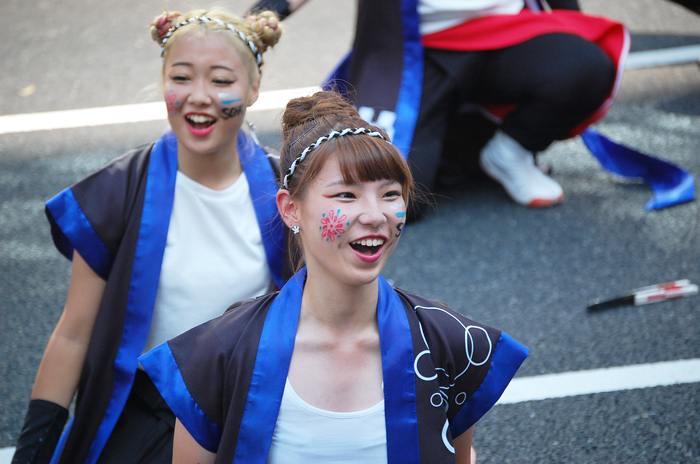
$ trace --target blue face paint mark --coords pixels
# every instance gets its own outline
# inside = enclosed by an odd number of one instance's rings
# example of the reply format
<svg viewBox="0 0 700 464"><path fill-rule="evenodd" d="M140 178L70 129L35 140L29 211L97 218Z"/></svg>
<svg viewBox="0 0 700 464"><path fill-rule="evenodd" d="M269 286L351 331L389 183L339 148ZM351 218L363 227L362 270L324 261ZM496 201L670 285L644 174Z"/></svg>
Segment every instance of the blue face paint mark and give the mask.
<svg viewBox="0 0 700 464"><path fill-rule="evenodd" d="M405 216L405 212L397 212L396 215L396 217L400 218L404 218Z"/></svg>
<svg viewBox="0 0 700 464"><path fill-rule="evenodd" d="M348 222L347 221L346 226L349 226L351 224Z"/></svg>
<svg viewBox="0 0 700 464"><path fill-rule="evenodd" d="M238 102L242 100L242 99L239 94L235 93L219 93L218 96L220 100L221 104L226 105Z"/></svg>

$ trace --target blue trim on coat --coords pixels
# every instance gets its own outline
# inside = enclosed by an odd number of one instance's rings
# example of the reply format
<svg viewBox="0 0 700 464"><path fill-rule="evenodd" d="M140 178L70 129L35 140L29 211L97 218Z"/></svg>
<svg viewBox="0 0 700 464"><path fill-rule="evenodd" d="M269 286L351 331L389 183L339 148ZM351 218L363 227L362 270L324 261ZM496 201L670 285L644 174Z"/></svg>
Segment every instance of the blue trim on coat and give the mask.
<svg viewBox="0 0 700 464"><path fill-rule="evenodd" d="M138 358L141 354L147 338L156 297L172 208L177 170L177 140L174 134L169 131L156 142L151 151L148 170L145 197L138 240L134 257L129 293L121 341L114 365L114 384L108 408L89 450L87 462L92 463L96 462L110 435L123 409L131 389L138 364Z"/></svg>
<svg viewBox="0 0 700 464"><path fill-rule="evenodd" d="M50 459L50 464L57 464L66 441L73 425L74 419L75 418L71 418L67 425L64 429L55 449L51 461Z"/></svg>
<svg viewBox="0 0 700 464"><path fill-rule="evenodd" d="M420 453L415 383L413 341L407 315L400 298L394 290L380 274L378 281L378 293L377 316L379 330L384 384L385 418L388 462L398 464L420 463Z"/></svg>
<svg viewBox="0 0 700 464"><path fill-rule="evenodd" d="M422 39L420 33L420 19L417 9L417 0L401 0L401 18L404 44L402 74L395 112L397 117L394 127L394 136L392 142L401 152L408 159L419 111L422 92L423 78L423 52ZM351 59L353 55L352 50L338 65L322 85L324 90L332 90L340 93L347 98Z"/></svg>
<svg viewBox="0 0 700 464"><path fill-rule="evenodd" d="M322 85L322 89L325 91L333 91L342 95L347 100L349 93L348 82L353 54L353 50L352 49L336 67L334 71L325 79Z"/></svg>
<svg viewBox="0 0 700 464"><path fill-rule="evenodd" d="M300 313L301 300L306 273L305 267L292 277L283 288L270 306L261 335L250 385L242 418L233 462L249 464L257 463L265 464L268 457L294 347Z"/></svg>
<svg viewBox="0 0 700 464"><path fill-rule="evenodd" d="M47 202L46 206L51 225L51 234L58 250L71 261L75 249L91 268L103 279L107 280L113 262L113 258L104 243L100 238L80 206L71 189L67 188Z"/></svg>
<svg viewBox="0 0 700 464"><path fill-rule="evenodd" d="M453 439L457 437L469 429L489 410L493 407L501 396L519 368L530 350L502 331L494 352L487 375L477 390L462 407L460 411L451 422L450 428Z"/></svg>
<svg viewBox="0 0 700 464"><path fill-rule="evenodd" d="M277 187L275 175L264 151L250 140L243 131L239 131L237 145L240 160L248 181L251 196L263 242L268 264L272 277L278 288L282 288L284 284L283 272L284 234L284 227L278 212L276 201Z"/></svg>
<svg viewBox="0 0 700 464"><path fill-rule="evenodd" d="M397 116L394 128L393 144L408 158L419 112L422 92L423 78L423 49L420 31L420 17L418 13L418 0L401 0L401 18L404 44L403 57L403 65L401 83L395 112Z"/></svg>
<svg viewBox="0 0 700 464"><path fill-rule="evenodd" d="M140 357L139 360L172 411L196 441L204 448L212 453L216 453L221 439L222 431L218 424L208 417L191 396L178 365L167 342L156 347Z"/></svg>

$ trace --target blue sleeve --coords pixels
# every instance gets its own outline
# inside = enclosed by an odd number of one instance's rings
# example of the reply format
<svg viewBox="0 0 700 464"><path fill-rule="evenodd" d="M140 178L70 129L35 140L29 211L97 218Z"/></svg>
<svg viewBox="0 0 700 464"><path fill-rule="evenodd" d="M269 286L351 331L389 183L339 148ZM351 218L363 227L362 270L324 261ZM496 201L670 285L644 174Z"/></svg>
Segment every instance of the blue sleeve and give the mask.
<svg viewBox="0 0 700 464"><path fill-rule="evenodd" d="M460 411L452 420L450 426L452 437L456 438L470 428L494 406L529 353L529 349L519 343L504 332L502 332L494 350L493 356L486 376L478 388L465 403Z"/></svg>
<svg viewBox="0 0 700 464"><path fill-rule="evenodd" d="M208 417L196 402L190 393L168 342L161 344L138 359L172 411L196 441L204 448L213 453L217 452L222 433L221 427Z"/></svg>
<svg viewBox="0 0 700 464"><path fill-rule="evenodd" d="M57 249L71 261L74 251L76 249L93 270L101 277L106 280L112 265L113 258L106 246L100 238L79 204L72 190L68 187L46 203L46 213L51 226L51 234Z"/></svg>

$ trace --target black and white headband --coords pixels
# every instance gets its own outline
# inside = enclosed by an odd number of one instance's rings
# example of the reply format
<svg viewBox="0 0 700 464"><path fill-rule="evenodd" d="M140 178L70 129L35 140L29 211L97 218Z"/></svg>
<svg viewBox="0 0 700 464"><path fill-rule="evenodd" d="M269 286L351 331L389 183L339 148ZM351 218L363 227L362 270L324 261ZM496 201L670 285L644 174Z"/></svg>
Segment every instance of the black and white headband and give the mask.
<svg viewBox="0 0 700 464"><path fill-rule="evenodd" d="M340 137L348 135L355 135L364 134L369 136L381 138L381 139L386 141L386 139L381 133L367 129L363 127L361 128L347 128L340 131L333 130L327 135L319 137L316 142L304 149L299 156L293 161L283 179L283 188L289 190L288 181L294 173L298 164L302 162L308 154L317 148L324 142L332 139L336 137Z"/></svg>
<svg viewBox="0 0 700 464"><path fill-rule="evenodd" d="M233 25L224 22L217 18L211 19L205 16L198 17L192 17L178 24L171 27L165 35L161 43L161 57L163 57L166 43L175 31L188 24L197 22L204 23L209 23L214 22L236 34L249 48L256 58L258 67L262 66L262 56L253 42L247 38L245 34L237 30Z"/></svg>

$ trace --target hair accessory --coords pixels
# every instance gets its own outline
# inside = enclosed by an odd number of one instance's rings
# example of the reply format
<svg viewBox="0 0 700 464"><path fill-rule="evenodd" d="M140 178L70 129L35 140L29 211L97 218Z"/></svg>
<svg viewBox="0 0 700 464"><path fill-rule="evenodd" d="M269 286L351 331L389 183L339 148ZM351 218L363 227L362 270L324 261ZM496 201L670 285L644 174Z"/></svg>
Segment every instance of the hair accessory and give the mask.
<svg viewBox="0 0 700 464"><path fill-rule="evenodd" d="M204 23L214 22L227 29L228 29L238 36L249 48L256 58L258 67L262 66L262 56L253 42L247 38L245 34L237 30L233 25L224 22L217 18L211 19L205 16L193 17L171 27L165 35L161 43L161 57L163 57L166 43L175 31L188 24L197 22Z"/></svg>
<svg viewBox="0 0 700 464"><path fill-rule="evenodd" d="M364 134L369 136L381 138L381 139L386 141L386 138L380 133L376 131L371 131L363 127L361 128L347 128L340 131L333 130L327 135L319 137L315 143L309 146L302 151L299 157L292 162L284 177L283 182L284 188L288 190L288 182L292 175L293 175L298 164L302 162L308 154L320 146L325 141L331 140L336 137L340 137L348 135L355 135Z"/></svg>
<svg viewBox="0 0 700 464"><path fill-rule="evenodd" d="M319 123L317 122L313 124L313 125L290 144L290 148L296 143L304 136L314 128Z"/></svg>
<svg viewBox="0 0 700 464"><path fill-rule="evenodd" d="M154 18L153 22L150 23L152 39L160 44L164 36L165 36L172 25L173 20L181 16L181 13L176 11L172 12L164 12Z"/></svg>
<svg viewBox="0 0 700 464"><path fill-rule="evenodd" d="M294 235L297 235L300 231L300 227L297 225L296 225L292 227L292 231Z"/></svg>

